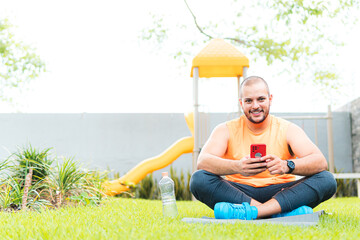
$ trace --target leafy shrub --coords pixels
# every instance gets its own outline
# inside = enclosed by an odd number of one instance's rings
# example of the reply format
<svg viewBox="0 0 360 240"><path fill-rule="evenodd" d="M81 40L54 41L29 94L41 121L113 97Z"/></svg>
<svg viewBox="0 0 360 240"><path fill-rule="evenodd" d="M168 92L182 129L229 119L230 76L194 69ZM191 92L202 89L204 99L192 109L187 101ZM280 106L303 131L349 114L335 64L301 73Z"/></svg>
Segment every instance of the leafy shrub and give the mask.
<svg viewBox="0 0 360 240"><path fill-rule="evenodd" d="M338 197L346 197L357 196L357 180L355 179L336 179L337 185L337 190L335 196ZM336 168L335 171L337 173L341 173L342 171L343 170L339 170L339 172Z"/></svg>
<svg viewBox="0 0 360 240"><path fill-rule="evenodd" d="M5 211L14 210L21 210L22 199L24 194L24 190L22 186L22 182L17 180L9 175L9 178L5 180L2 184L0 192L0 206L1 210ZM49 201L45 199L41 199L38 189L40 189L41 182L31 185L28 194L27 200L26 207L38 210L45 207L50 205Z"/></svg>
<svg viewBox="0 0 360 240"><path fill-rule="evenodd" d="M192 196L190 191L189 186L191 176L191 172L187 172L187 176L185 181L185 179L184 174L182 169L179 177L178 175L174 168L171 165L170 170L170 174L172 179L173 179L175 187L175 192L176 200L191 200Z"/></svg>
<svg viewBox="0 0 360 240"><path fill-rule="evenodd" d="M90 195L90 194L86 192L82 192L78 195L72 196L70 196L70 200L72 200L76 202L86 206L89 205L95 206L99 205L101 201L98 197Z"/></svg>
<svg viewBox="0 0 360 240"><path fill-rule="evenodd" d="M155 178L155 181L152 174L153 173L149 174L141 181L140 182L136 188L136 192L135 196L138 198L149 199L159 199L159 193L160 189L158 188L158 184Z"/></svg>
<svg viewBox="0 0 360 240"><path fill-rule="evenodd" d="M102 183L107 180L108 173L107 171L89 170L91 171L86 171L86 175L84 179L84 189L87 189L88 194L93 195L97 198L99 203L102 201L105 196L105 195L102 191Z"/></svg>
<svg viewBox="0 0 360 240"><path fill-rule="evenodd" d="M153 178L153 174L148 174L135 188L135 198L154 199L161 199L161 195L157 180ZM175 169L171 165L170 170L170 176L174 182L176 200L191 200L192 196L189 188L189 184L191 176L190 172L187 173L186 180L182 169L179 176Z"/></svg>
<svg viewBox="0 0 360 240"><path fill-rule="evenodd" d="M81 168L79 163L72 158L66 158L60 163L57 158L50 158L50 149L40 150L34 148L30 145L29 147L20 149L6 160L0 164L0 210L5 211L13 211L20 210L21 208L38 210L49 207L59 207L65 204L98 205L105 195L101 192L101 184L106 177L106 174L96 171L87 171ZM28 180L25 183L26 175ZM1 171L6 169L10 171ZM52 166L55 161L56 165Z"/></svg>
<svg viewBox="0 0 360 240"><path fill-rule="evenodd" d="M57 208L61 205L64 197L69 197L72 191L76 191L81 188L81 182L83 178L87 175L79 169L78 163L71 158L65 158L61 165L58 161L55 171L52 171L48 179L48 184L51 189L55 192Z"/></svg>
<svg viewBox="0 0 360 240"><path fill-rule="evenodd" d="M336 179L337 184L337 188L336 197L348 197L357 196L357 186L356 179Z"/></svg>
<svg viewBox="0 0 360 240"><path fill-rule="evenodd" d="M30 145L26 148L19 148L17 152L13 154L10 158L15 164L12 168L13 177L20 180L24 180L29 171L31 167L33 170L33 177L32 175L33 182L41 181L45 179L50 173L50 169L52 164L55 160L50 159L49 152L51 150L50 148L42 150L37 150Z"/></svg>

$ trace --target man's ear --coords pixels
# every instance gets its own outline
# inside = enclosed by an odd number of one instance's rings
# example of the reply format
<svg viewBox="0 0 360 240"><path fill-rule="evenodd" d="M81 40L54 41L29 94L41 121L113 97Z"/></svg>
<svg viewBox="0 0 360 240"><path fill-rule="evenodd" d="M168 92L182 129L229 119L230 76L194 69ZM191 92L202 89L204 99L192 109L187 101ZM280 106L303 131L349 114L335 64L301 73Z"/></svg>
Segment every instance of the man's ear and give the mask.
<svg viewBox="0 0 360 240"><path fill-rule="evenodd" d="M272 105L273 95L271 93L269 97L270 107Z"/></svg>
<svg viewBox="0 0 360 240"><path fill-rule="evenodd" d="M243 107L242 99L240 97L239 102L242 109Z"/></svg>

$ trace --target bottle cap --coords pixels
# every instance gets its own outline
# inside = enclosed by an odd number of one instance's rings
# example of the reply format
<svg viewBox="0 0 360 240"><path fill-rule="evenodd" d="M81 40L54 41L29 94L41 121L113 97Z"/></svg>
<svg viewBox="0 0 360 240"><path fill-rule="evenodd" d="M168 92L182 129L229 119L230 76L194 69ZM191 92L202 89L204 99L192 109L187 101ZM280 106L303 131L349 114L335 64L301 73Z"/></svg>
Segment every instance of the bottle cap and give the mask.
<svg viewBox="0 0 360 240"><path fill-rule="evenodd" d="M162 175L163 177L168 176L168 172L162 172Z"/></svg>

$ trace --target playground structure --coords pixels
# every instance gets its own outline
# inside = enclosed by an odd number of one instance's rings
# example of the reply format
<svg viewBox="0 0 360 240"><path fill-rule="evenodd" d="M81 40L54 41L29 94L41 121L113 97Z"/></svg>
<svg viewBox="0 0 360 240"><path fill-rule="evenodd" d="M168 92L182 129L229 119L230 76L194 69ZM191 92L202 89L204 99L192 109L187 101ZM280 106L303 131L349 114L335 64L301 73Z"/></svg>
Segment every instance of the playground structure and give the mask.
<svg viewBox="0 0 360 240"><path fill-rule="evenodd" d="M193 170L196 169L196 163L200 150L200 130L198 92L198 86L199 78L224 77L236 77L238 86L238 101L240 94L239 90L241 77L246 78L247 70L249 67L249 61L247 57L230 44L221 39L213 39L193 60L191 72L191 77L193 77L193 95L194 117L194 143L193 162L192 164ZM238 103L239 114L241 112L240 103Z"/></svg>
<svg viewBox="0 0 360 240"><path fill-rule="evenodd" d="M160 155L146 159L141 162L120 178L112 181L105 182L103 186L106 195L113 196L121 193L125 191L129 190L128 183L138 184L146 175L155 171L163 168L167 166L177 159L181 155L187 153L192 153L194 145L194 132L193 115L194 114L190 113L185 115L185 119L192 136L182 138L177 141L164 151Z"/></svg>
<svg viewBox="0 0 360 240"><path fill-rule="evenodd" d="M216 77L236 77L239 85L241 77L246 77L246 73L249 66L249 61L247 57L230 44L221 39L212 39L209 43L193 60L191 72L191 77L193 77L193 98L194 112L185 115L186 122L193 136L181 138L164 151L160 155L146 159L139 163L121 178L103 183L104 193L110 196L113 196L129 190L128 183L137 184L148 174L165 167L169 165L177 159L181 155L187 153L193 153L193 161L192 165L194 171L196 168L196 163L200 150L200 138L198 102L198 81L199 77L207 78Z"/></svg>

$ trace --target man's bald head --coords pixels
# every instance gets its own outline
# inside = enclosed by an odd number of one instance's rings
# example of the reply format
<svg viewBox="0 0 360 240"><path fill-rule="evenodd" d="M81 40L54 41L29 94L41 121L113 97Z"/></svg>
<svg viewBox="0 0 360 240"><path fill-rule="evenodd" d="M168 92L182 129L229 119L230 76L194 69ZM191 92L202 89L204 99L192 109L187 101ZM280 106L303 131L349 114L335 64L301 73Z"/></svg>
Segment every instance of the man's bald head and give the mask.
<svg viewBox="0 0 360 240"><path fill-rule="evenodd" d="M252 84L263 83L265 86L269 97L270 95L270 93L268 85L266 81L262 78L258 76L251 76L249 77L248 77L241 83L240 88L240 100L242 97L243 93L243 89L244 87L254 85Z"/></svg>

